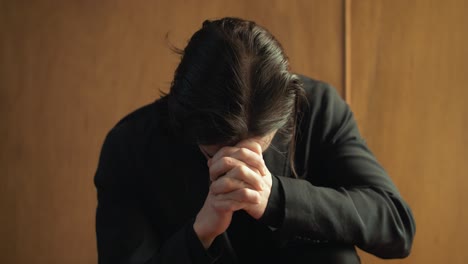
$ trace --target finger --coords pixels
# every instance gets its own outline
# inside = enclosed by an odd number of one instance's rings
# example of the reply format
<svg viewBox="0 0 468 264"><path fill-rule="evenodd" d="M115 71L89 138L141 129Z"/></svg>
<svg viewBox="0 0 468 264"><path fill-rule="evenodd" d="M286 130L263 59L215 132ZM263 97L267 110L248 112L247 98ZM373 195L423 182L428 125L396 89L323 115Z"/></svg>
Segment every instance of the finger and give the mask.
<svg viewBox="0 0 468 264"><path fill-rule="evenodd" d="M218 150L212 158L208 161L208 165L209 167L214 163L216 162L221 158L225 156L229 156L233 153L237 151L239 149L236 147L227 146Z"/></svg>
<svg viewBox="0 0 468 264"><path fill-rule="evenodd" d="M210 178L212 181L216 181L220 176L224 175L235 167L244 165L244 163L243 162L238 160L231 157L222 157L222 158L212 164L209 168L209 172Z"/></svg>
<svg viewBox="0 0 468 264"><path fill-rule="evenodd" d="M261 198L259 192L253 190L248 188L242 188L228 193L215 195L215 201L230 200L246 204L256 204L260 203Z"/></svg>
<svg viewBox="0 0 468 264"><path fill-rule="evenodd" d="M247 166L239 166L234 168L228 172L226 174L224 177L231 177L244 182L252 186L256 190L260 191L263 189L262 186L262 179L260 174L256 173L251 169Z"/></svg>
<svg viewBox="0 0 468 264"><path fill-rule="evenodd" d="M237 150L239 151L234 152L230 157L240 160L251 167L256 169L259 174L263 175L267 174L265 163L262 156L255 152L247 148L242 147Z"/></svg>
<svg viewBox="0 0 468 264"><path fill-rule="evenodd" d="M252 139L246 139L244 140L239 142L235 147L242 148L246 148L256 153L261 156L263 151L261 145L257 142Z"/></svg>
<svg viewBox="0 0 468 264"><path fill-rule="evenodd" d="M262 175L266 175L268 173L266 168L265 163L261 155L247 148L225 147L217 152L214 157L209 160L208 165L210 167L221 159L225 157L231 157L241 161L248 165ZM215 177L219 176L219 174L213 176ZM221 168L216 168L219 169Z"/></svg>
<svg viewBox="0 0 468 264"><path fill-rule="evenodd" d="M246 183L235 178L229 177L222 177L214 181L210 186L210 192L216 195L218 194L231 192L237 189L247 188L254 189L256 189L254 187Z"/></svg>
<svg viewBox="0 0 468 264"><path fill-rule="evenodd" d="M231 211L232 212L237 211L243 209L248 205L234 200L216 200L214 201L213 202L213 206L215 210L227 212L227 211Z"/></svg>
<svg viewBox="0 0 468 264"><path fill-rule="evenodd" d="M210 179L213 181L217 180L220 176L224 175L231 170L236 167L241 166L247 166L253 171L258 174L263 176L267 174L267 170L263 160L255 154L249 150L244 149L244 151L239 150L237 155L235 152L232 157L229 156L220 158L219 160L215 162L209 167L209 171ZM252 160L245 158L250 164L245 163L239 158L235 158L244 155L246 152L255 156ZM250 165L254 163L256 165Z"/></svg>

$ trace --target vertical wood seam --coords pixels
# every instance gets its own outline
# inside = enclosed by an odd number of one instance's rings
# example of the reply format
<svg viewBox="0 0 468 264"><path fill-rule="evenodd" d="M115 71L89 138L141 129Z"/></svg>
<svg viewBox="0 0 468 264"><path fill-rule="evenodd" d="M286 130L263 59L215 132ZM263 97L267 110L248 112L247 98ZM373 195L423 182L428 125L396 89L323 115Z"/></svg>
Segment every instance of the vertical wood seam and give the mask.
<svg viewBox="0 0 468 264"><path fill-rule="evenodd" d="M343 96L345 101L351 106L351 47L351 0L344 0L344 6L343 4L344 14L344 83Z"/></svg>

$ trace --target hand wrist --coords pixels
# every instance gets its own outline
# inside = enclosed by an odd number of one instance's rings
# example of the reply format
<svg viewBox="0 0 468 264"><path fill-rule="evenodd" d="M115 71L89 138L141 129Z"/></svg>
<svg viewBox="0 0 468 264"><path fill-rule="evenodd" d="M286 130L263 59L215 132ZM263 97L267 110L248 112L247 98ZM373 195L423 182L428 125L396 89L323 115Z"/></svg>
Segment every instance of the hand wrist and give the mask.
<svg viewBox="0 0 468 264"><path fill-rule="evenodd" d="M215 238L214 236L207 235L202 232L201 229L197 223L197 221L195 221L194 225L193 223L193 228L198 238L205 249L208 249L211 245L213 242Z"/></svg>

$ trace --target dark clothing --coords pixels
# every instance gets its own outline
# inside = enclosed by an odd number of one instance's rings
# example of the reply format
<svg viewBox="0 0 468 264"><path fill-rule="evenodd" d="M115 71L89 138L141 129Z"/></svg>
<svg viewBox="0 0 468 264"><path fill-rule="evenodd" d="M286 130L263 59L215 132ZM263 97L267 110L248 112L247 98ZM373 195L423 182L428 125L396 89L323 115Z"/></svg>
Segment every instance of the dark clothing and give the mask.
<svg viewBox="0 0 468 264"><path fill-rule="evenodd" d="M296 263L360 263L354 245L381 258L400 258L409 255L415 230L415 225L411 211L386 173L376 160L361 137L351 111L333 88L324 83L302 77L309 104L303 104L303 116L298 126L298 136L295 164L299 177L293 179L288 158L288 144L282 141L278 132L263 156L267 166L273 176L273 185L266 212L260 220L255 220L243 211L235 212L230 228L216 239L208 251L204 250L193 229L193 223L207 196L209 180L206 159L195 144L182 143L171 128L168 119L167 96L132 113L120 121L108 134L103 146L95 178L98 194L98 202L96 222L99 263L236 263Z"/></svg>

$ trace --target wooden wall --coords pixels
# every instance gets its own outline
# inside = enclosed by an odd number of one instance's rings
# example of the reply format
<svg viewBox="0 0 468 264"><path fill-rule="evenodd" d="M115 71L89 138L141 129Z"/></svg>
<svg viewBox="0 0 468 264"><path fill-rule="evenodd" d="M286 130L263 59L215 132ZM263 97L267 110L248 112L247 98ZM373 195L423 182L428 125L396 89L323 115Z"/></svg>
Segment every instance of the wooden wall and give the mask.
<svg viewBox="0 0 468 264"><path fill-rule="evenodd" d="M239 16L254 20L270 29L283 44L292 62L293 69L331 82L342 89L343 79L342 59L343 53L341 0L327 1L246 1L188 1L176 0L166 1L88 0L46 1L0 1L0 176L0 263L96 263L96 249L94 225L96 194L92 181L103 140L108 130L125 114L159 97L159 89L167 91L178 59L168 48L164 39L167 32L172 43L183 48L189 37L199 28L205 19L227 16Z"/></svg>
<svg viewBox="0 0 468 264"><path fill-rule="evenodd" d="M371 148L387 170L412 208L417 222L416 237L412 255L404 261L394 261L390 263L468 263L468 107L466 103L468 96L468 2L463 0L434 1L430 0L397 1L353 0L350 12L351 20L351 53L349 98L363 133ZM372 257L365 256L363 263L384 263Z"/></svg>
<svg viewBox="0 0 468 264"><path fill-rule="evenodd" d="M254 20L270 29L283 45L290 58L293 70L332 83L351 104L367 142L384 165L413 209L417 223L417 234L412 254L408 259L390 261L390 263L466 263L468 259L468 215L465 204L468 200L468 138L468 108L463 102L467 98L468 34L467 1L399 0L303 0L173 1L79 0L55 1L51 0L17 1L0 0L0 152L0 263L97 263L94 224L96 193L92 182L101 145L107 131L125 114L157 98L160 90L167 90L178 59L167 47L164 38L167 32L172 43L181 48L205 19L227 16L238 16ZM385 263L361 252L363 263Z"/></svg>

